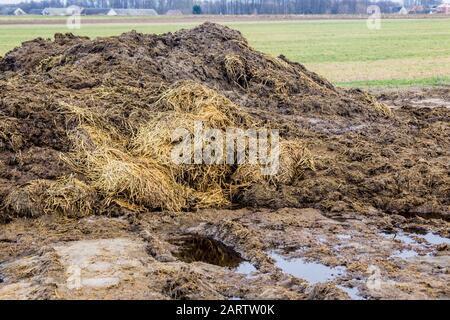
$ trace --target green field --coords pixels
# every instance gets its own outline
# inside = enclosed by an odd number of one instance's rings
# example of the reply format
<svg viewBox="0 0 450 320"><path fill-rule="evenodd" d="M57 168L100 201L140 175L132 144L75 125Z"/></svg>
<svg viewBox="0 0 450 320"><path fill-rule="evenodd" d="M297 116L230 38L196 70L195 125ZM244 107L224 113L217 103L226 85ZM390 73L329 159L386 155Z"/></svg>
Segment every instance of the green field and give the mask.
<svg viewBox="0 0 450 320"><path fill-rule="evenodd" d="M424 19L390 20L384 19L381 30L368 30L365 20L328 20L272 22L268 21L252 22L231 22L226 24L241 31L248 39L251 45L257 49L275 55L283 54L292 60L300 62L339 85L346 86L420 86L450 84L450 19ZM134 29L144 33L161 33L194 26L197 23L162 23L155 17L147 19L152 23L133 23L132 18L129 23L104 23L91 24L87 18L80 29L72 33L93 37L115 35ZM37 37L51 37L56 32L69 32L65 25L20 24L22 25L0 25L0 56L4 54L22 42Z"/></svg>

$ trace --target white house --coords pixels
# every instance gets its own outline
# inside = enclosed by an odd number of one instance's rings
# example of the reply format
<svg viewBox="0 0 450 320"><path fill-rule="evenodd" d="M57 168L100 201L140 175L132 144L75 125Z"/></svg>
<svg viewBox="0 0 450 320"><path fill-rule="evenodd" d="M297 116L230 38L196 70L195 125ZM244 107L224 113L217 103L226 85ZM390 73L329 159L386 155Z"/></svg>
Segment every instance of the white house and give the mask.
<svg viewBox="0 0 450 320"><path fill-rule="evenodd" d="M20 8L18 7L0 7L0 15L14 15L18 16L22 15L26 15L26 12Z"/></svg>
<svg viewBox="0 0 450 320"><path fill-rule="evenodd" d="M397 14L402 15L406 15L408 14L408 10L404 7L402 7L397 13Z"/></svg>
<svg viewBox="0 0 450 320"><path fill-rule="evenodd" d="M26 12L20 8L16 8L18 9L15 9L13 14L16 16L20 16L28 14Z"/></svg>
<svg viewBox="0 0 450 320"><path fill-rule="evenodd" d="M172 10L168 10L165 14L165 15L170 16L182 16L183 14L183 12L181 10L177 9L170 9Z"/></svg>
<svg viewBox="0 0 450 320"><path fill-rule="evenodd" d="M84 10L82 10L82 14L85 15L107 15L110 10L109 9L97 8L84 8Z"/></svg>
<svg viewBox="0 0 450 320"><path fill-rule="evenodd" d="M69 6L71 7L63 8L51 8L51 7L43 9L42 14L42 15L51 16L70 16L76 14L82 14L84 9L77 6Z"/></svg>
<svg viewBox="0 0 450 320"><path fill-rule="evenodd" d="M114 8L116 9L112 9L106 14L109 16L155 16L159 14L153 9L118 9Z"/></svg>
<svg viewBox="0 0 450 320"><path fill-rule="evenodd" d="M66 10L66 8L55 8L47 7L49 8L44 8L42 12L42 15L51 16L64 16L69 15Z"/></svg>

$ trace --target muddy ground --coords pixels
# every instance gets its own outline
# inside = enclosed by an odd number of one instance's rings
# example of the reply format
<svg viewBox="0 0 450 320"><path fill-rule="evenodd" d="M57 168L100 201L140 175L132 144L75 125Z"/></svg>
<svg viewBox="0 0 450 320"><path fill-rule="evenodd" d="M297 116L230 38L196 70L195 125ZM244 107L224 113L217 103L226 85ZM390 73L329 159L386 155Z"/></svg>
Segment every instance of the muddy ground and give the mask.
<svg viewBox="0 0 450 320"><path fill-rule="evenodd" d="M0 299L275 299L449 299L449 239L437 236L440 232L448 236L448 224L440 220L406 219L400 216L377 215L370 217L353 214L336 217L311 208L299 209L286 208L277 210L212 210L174 215L164 214L145 214L139 217L89 217L77 221L48 216L33 220L19 220L2 227ZM219 247L212 239L218 241L227 248Z"/></svg>
<svg viewBox="0 0 450 320"><path fill-rule="evenodd" d="M222 299L387 299L449 299L450 139L450 88L366 92L338 88L300 64L254 51L238 31L208 22L196 28L157 36L130 32L117 37L94 39L57 34L54 41L35 39L8 53L0 62L0 298L43 299L87 298ZM241 167L212 168L193 167L174 178L165 172L175 169L160 158L165 153L149 154L137 138L143 129L160 134L161 125L207 115L211 124L222 122L245 127L251 123L280 130L281 138L292 145L279 175L269 179L240 174ZM169 121L155 123L155 113L160 119L169 116ZM120 166L129 170L113 171Z"/></svg>
<svg viewBox="0 0 450 320"><path fill-rule="evenodd" d="M375 209L369 214L333 212L309 208L256 209L243 208L234 210L211 209L184 213L149 213L116 217L92 216L78 220L63 218L57 215L46 215L34 220L20 219L1 227L0 240L0 299L264 299L450 299L450 231L448 221L437 218L406 217L394 214L387 214ZM374 91L379 98L394 108L414 104L418 113L421 108L431 108L430 103L446 106L450 101L447 89L427 90L415 89L411 91Z"/></svg>

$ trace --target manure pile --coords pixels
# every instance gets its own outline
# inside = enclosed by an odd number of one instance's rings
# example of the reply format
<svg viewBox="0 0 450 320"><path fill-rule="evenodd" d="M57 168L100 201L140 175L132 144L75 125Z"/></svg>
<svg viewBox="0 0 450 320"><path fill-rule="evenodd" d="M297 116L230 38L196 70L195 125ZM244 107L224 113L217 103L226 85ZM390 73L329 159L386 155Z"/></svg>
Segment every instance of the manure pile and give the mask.
<svg viewBox="0 0 450 320"><path fill-rule="evenodd" d="M379 211L448 218L450 193L449 182L449 110L444 108L417 110L406 107L394 112L363 91L339 89L301 65L281 57L273 57L253 50L239 32L220 25L206 23L193 29L160 35L144 35L133 31L120 36L94 39L57 33L54 40L35 39L8 53L0 62L0 217L3 222L16 217L35 217L49 212L71 217L80 217L92 214L118 215L123 213L160 210L181 211L217 207L253 206L260 207L314 207L333 212L353 211L371 213ZM263 177L257 165L175 165L170 161L171 133L178 127L193 128L194 122L200 120L209 127L225 131L226 127L279 129L281 134L281 167L277 176Z"/></svg>

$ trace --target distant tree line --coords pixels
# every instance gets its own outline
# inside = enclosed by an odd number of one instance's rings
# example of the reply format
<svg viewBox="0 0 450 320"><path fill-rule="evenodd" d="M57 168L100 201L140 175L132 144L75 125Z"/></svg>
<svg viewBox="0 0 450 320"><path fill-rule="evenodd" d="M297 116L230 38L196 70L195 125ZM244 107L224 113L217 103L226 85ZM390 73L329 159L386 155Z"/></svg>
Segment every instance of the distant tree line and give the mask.
<svg viewBox="0 0 450 320"><path fill-rule="evenodd" d="M26 11L32 9L42 9L48 7L66 7L72 5L76 5L86 8L106 8L155 9L161 14L172 9L179 9L186 13L192 13L195 5L195 13L212 14L362 14L366 13L367 7L371 5L378 5L383 13L388 13L392 12L400 6L397 2L389 1L347 0L46 0L42 1L34 1L26 2L16 5ZM410 6L417 5L430 6L442 3L442 0L405 0L405 4Z"/></svg>
<svg viewBox="0 0 450 320"><path fill-rule="evenodd" d="M377 2L365 0L218 0L214 1L206 1L202 3L202 8L204 13L217 14L361 14L366 13L367 7L373 4L379 5L382 12L391 12L391 8L398 7L398 3L387 1L383 1Z"/></svg>

